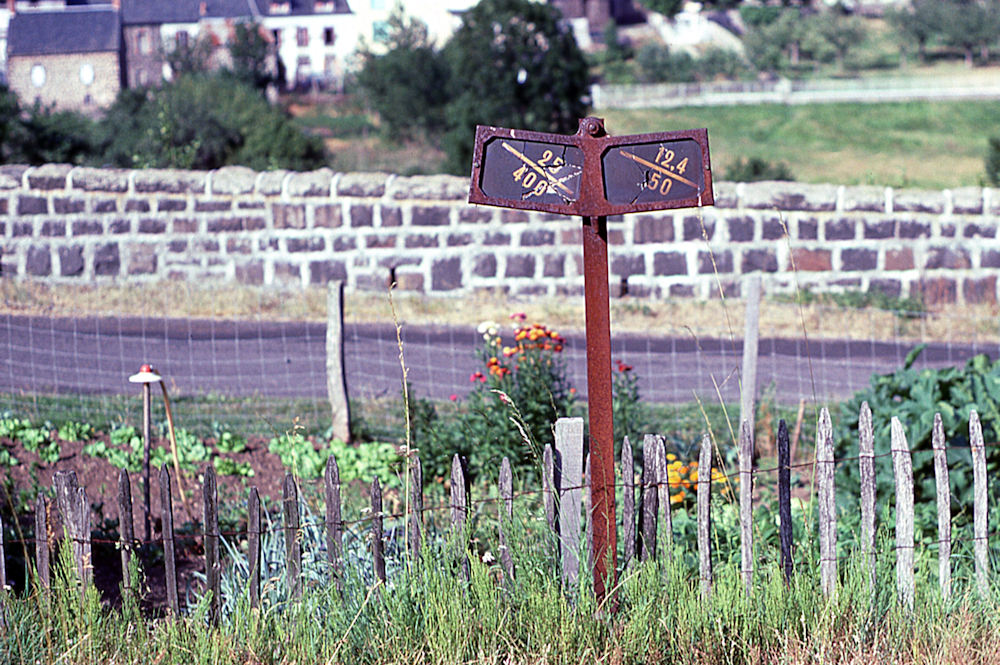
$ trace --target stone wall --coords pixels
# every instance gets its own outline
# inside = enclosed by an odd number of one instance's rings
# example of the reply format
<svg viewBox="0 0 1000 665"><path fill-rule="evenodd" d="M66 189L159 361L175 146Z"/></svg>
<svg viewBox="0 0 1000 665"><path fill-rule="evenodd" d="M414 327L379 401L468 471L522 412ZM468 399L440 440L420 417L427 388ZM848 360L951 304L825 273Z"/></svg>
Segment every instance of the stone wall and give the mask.
<svg viewBox="0 0 1000 665"><path fill-rule="evenodd" d="M128 171L50 165L0 167L0 276L60 283L96 283L171 280L235 282L292 287L343 279L351 289L382 290L391 278L403 289L444 296L500 287L516 294L578 295L583 285L579 219L467 205L467 179L443 176L409 177L375 174L256 172L237 167L208 172L149 170ZM761 270L768 293L791 292L796 284L816 290L876 288L900 296L923 294L931 302L996 302L1000 260L1000 191L976 188L932 191L787 183L715 183L716 207L634 215L609 219L611 292L643 297L714 297L721 287L736 296L741 274Z"/></svg>

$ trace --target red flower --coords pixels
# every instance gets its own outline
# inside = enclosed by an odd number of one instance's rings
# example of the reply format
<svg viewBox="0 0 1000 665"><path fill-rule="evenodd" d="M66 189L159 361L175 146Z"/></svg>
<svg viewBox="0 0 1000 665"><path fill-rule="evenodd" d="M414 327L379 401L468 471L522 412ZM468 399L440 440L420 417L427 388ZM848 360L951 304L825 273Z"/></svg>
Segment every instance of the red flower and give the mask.
<svg viewBox="0 0 1000 665"><path fill-rule="evenodd" d="M624 363L620 358L617 362L617 368L619 372L627 372L632 370L633 368L632 366Z"/></svg>

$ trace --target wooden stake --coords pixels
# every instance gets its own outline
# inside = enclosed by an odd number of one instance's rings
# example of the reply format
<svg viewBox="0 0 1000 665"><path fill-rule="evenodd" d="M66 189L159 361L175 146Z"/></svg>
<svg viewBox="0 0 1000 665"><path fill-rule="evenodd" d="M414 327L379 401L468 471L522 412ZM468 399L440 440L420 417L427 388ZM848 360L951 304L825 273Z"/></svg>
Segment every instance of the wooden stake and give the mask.
<svg viewBox="0 0 1000 665"><path fill-rule="evenodd" d="M869 594L874 598L876 579L875 522L876 490L876 481L874 461L874 435L871 410L867 402L863 402L859 414L858 430L859 434L859 468L860 490L861 532L861 544L862 556L865 558L869 581Z"/></svg>
<svg viewBox="0 0 1000 665"><path fill-rule="evenodd" d="M249 596L251 608L258 608L260 604L260 566L262 523L261 519L259 494L256 487L251 487L249 491L248 506L248 556L249 578Z"/></svg>
<svg viewBox="0 0 1000 665"><path fill-rule="evenodd" d="M750 421L743 421L741 428L739 447L740 489L741 556L741 568L745 591L749 595L752 587L754 567L753 542L753 510L752 501L753 479L752 469L753 461L753 435L751 429L752 425Z"/></svg>
<svg viewBox="0 0 1000 665"><path fill-rule="evenodd" d="M936 501L938 517L939 571L939 585L943 600L951 597L951 569L950 565L951 545L951 502L949 472L945 447L946 443L943 429L943 425L940 413L936 413L932 433L932 445L934 453L934 462L936 486Z"/></svg>
<svg viewBox="0 0 1000 665"><path fill-rule="evenodd" d="M509 581L514 579L514 566L506 535L505 524L510 525L513 518L513 483L512 470L509 460L506 456L502 459L498 487L501 501L499 515L499 559Z"/></svg>
<svg viewBox="0 0 1000 665"><path fill-rule="evenodd" d="M821 412L817 428L816 445L819 531L821 584L824 595L832 597L836 595L837 571L836 545L837 541L834 474L835 470L833 450L832 425L828 409L824 407Z"/></svg>
<svg viewBox="0 0 1000 665"><path fill-rule="evenodd" d="M629 438L625 436L622 444L621 463L621 469L623 484L623 511L622 515L623 527L623 569L627 570L631 567L636 550L635 484L633 453Z"/></svg>
<svg viewBox="0 0 1000 665"><path fill-rule="evenodd" d="M793 529L791 513L790 490L790 446L789 435L786 422L781 418L778 425L777 444L778 466L778 491L780 558L780 564L786 586L791 585L793 570ZM703 471L699 469L699 478Z"/></svg>
<svg viewBox="0 0 1000 665"><path fill-rule="evenodd" d="M301 582L302 562L299 506L298 505L298 490L294 477L290 474L286 474L283 485L283 505L284 527L286 559L286 577L291 596L295 598L301 597L302 587Z"/></svg>
<svg viewBox="0 0 1000 665"><path fill-rule="evenodd" d="M711 594L713 580L711 534L711 489L712 445L710 437L706 432L702 439L699 458L699 469L697 507L699 560L699 572L702 597L707 600Z"/></svg>
<svg viewBox="0 0 1000 665"><path fill-rule="evenodd" d="M971 454L973 463L974 481L974 546L976 585L981 598L987 598L989 594L989 556L987 531L988 527L988 483L984 443L979 416L975 410L970 413L969 433Z"/></svg>
<svg viewBox="0 0 1000 665"><path fill-rule="evenodd" d="M221 574L218 514L217 481L214 467L211 462L205 466L203 488L203 524L206 588L211 594L207 618L210 626L217 626L220 620Z"/></svg>
<svg viewBox="0 0 1000 665"><path fill-rule="evenodd" d="M161 496L161 517L164 552L164 560L167 601L169 612L168 618L174 619L179 616L179 606L174 535L172 509L172 500L169 471L165 463L161 469L159 477Z"/></svg>
<svg viewBox="0 0 1000 665"><path fill-rule="evenodd" d="M328 457L324 475L324 480L326 515L325 519L328 563L330 567L332 578L341 594L344 590L344 572L342 550L342 535L343 531L341 497L341 484L339 474L339 467L333 454Z"/></svg>
<svg viewBox="0 0 1000 665"><path fill-rule="evenodd" d="M912 463L908 444L901 422L894 416L891 421L891 447L896 488L896 543L897 591L900 602L909 609L913 608L915 584L914 579L914 508Z"/></svg>

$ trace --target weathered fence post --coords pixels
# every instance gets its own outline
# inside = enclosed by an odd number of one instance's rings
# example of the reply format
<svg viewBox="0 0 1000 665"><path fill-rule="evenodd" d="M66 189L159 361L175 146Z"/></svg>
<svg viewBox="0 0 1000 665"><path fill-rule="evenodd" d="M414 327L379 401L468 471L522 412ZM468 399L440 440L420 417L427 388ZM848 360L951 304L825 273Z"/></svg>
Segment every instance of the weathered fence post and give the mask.
<svg viewBox="0 0 1000 665"><path fill-rule="evenodd" d="M874 600L876 578L875 521L876 491L876 482L874 460L874 435L871 409L866 401L861 404L858 423L859 445L860 510L861 518L861 549L869 579L869 592Z"/></svg>
<svg viewBox="0 0 1000 665"><path fill-rule="evenodd" d="M302 560L300 528L300 520L298 500L298 489L294 477L290 474L286 474L283 485L283 505L284 527L286 559L286 577L291 597L296 598L301 596L301 582Z"/></svg>
<svg viewBox="0 0 1000 665"><path fill-rule="evenodd" d="M171 618L179 617L179 607L173 522L172 509L172 500L169 471L165 463L161 469L159 478L161 495L161 519L164 554L165 577L167 600Z"/></svg>
<svg viewBox="0 0 1000 665"><path fill-rule="evenodd" d="M793 530L791 514L790 487L790 442L788 429L785 420L781 419L778 424L777 443L778 470L777 485L779 524L780 565L786 586L791 585L793 570L793 559L792 552ZM699 479L704 471L699 468Z"/></svg>
<svg viewBox="0 0 1000 665"><path fill-rule="evenodd" d="M938 516L939 574L939 585L943 600L949 599L951 594L951 568L950 564L951 546L951 505L949 472L948 468L942 419L940 413L935 413L932 433L932 446L934 454L934 462L936 486L936 503Z"/></svg>
<svg viewBox="0 0 1000 665"><path fill-rule="evenodd" d="M711 594L713 581L711 535L711 489L712 447L710 436L706 433L702 438L699 457L699 466L697 506L699 563L699 573L702 597L707 600Z"/></svg>
<svg viewBox="0 0 1000 665"><path fill-rule="evenodd" d="M78 487L77 492L74 518L76 535L79 546L78 568L81 584L81 599L86 591L86 587L93 582L93 566L91 532L92 534L90 503L84 487Z"/></svg>
<svg viewBox="0 0 1000 665"><path fill-rule="evenodd" d="M80 487L75 471L57 471L53 478L56 490L56 498L62 521L64 539L70 542L81 586L81 595L85 592L85 588L91 579L92 568L90 522L90 507L84 489Z"/></svg>
<svg viewBox="0 0 1000 665"><path fill-rule="evenodd" d="M36 497L35 514L35 561L37 576L43 590L48 590L50 586L50 543L48 505L45 497L40 494Z"/></svg>
<svg viewBox="0 0 1000 665"><path fill-rule="evenodd" d="M6 610L4 602L7 588L7 581L5 563L4 532L4 527L2 517L0 515L0 629L6 628Z"/></svg>
<svg viewBox="0 0 1000 665"><path fill-rule="evenodd" d="M623 537L623 569L627 570L632 564L633 558L636 552L636 526L635 503L635 483L633 453L629 439L626 435L623 440L621 456L621 470L623 485L623 508L622 515Z"/></svg>
<svg viewBox="0 0 1000 665"><path fill-rule="evenodd" d="M544 511L549 528L556 536L557 548L561 550L561 542L559 538L559 530L557 518L556 483L554 455L551 444L545 444L543 451L543 461L542 478Z"/></svg>
<svg viewBox="0 0 1000 665"><path fill-rule="evenodd" d="M211 594L207 618L210 625L217 627L220 617L221 574L218 514L217 481L214 465L209 461L204 471L203 490L203 527L206 588Z"/></svg>
<svg viewBox="0 0 1000 665"><path fill-rule="evenodd" d="M821 584L824 595L836 596L837 572L836 545L837 541L834 474L835 470L833 450L832 425L828 409L823 407L817 427L816 446L819 532Z"/></svg>
<svg viewBox="0 0 1000 665"><path fill-rule="evenodd" d="M411 560L415 564L419 565L422 539L423 516L422 466L418 455L414 454L410 465L410 496L409 537L410 541L408 544Z"/></svg>
<svg viewBox="0 0 1000 665"><path fill-rule="evenodd" d="M914 579L914 507L912 463L908 443L901 423L897 417L891 417L891 445L896 491L896 537L897 591L899 599L909 610L913 608L915 584Z"/></svg>
<svg viewBox="0 0 1000 665"><path fill-rule="evenodd" d="M741 398L740 423L749 422L752 442L754 437L755 427L755 412L757 388L757 371L759 344L759 321L761 294L761 276L758 272L750 275L744 280L746 309L745 320L745 332L743 346L741 382L740 386Z"/></svg>
<svg viewBox="0 0 1000 665"><path fill-rule="evenodd" d="M133 582L130 575L130 566L134 544L133 510L129 475L126 469L122 469L119 474L118 495L120 540L123 586L125 593L131 593Z"/></svg>
<svg viewBox="0 0 1000 665"><path fill-rule="evenodd" d="M977 589L982 598L986 598L989 593L989 555L987 535L988 523L988 483L984 442L980 420L977 412L973 410L970 414L969 434L974 476L974 508L973 512L975 569Z"/></svg>
<svg viewBox="0 0 1000 665"><path fill-rule="evenodd" d="M384 550L383 498L379 480L376 476L372 481L370 488L370 496L372 520L371 531L373 566L375 576L383 584L386 580L386 574Z"/></svg>
<svg viewBox="0 0 1000 665"><path fill-rule="evenodd" d="M569 587L575 586L578 578L581 525L580 520L583 472L583 418L560 418L556 421L555 430L556 464L557 489L559 497L559 531L561 542L563 581Z"/></svg>
<svg viewBox="0 0 1000 665"><path fill-rule="evenodd" d="M468 580L470 575L470 566L467 553L466 533L465 529L468 505L468 489L464 466L459 455L455 454L453 458L450 480L450 512L455 559L459 562L463 579Z"/></svg>
<svg viewBox="0 0 1000 665"><path fill-rule="evenodd" d="M260 566L261 544L261 531L262 523L261 518L259 493L256 487L251 487L249 491L248 506L248 550L249 584L249 598L251 608L258 608L260 604Z"/></svg>
<svg viewBox="0 0 1000 665"><path fill-rule="evenodd" d="M328 395L331 408L333 437L346 442L350 440L350 412L346 386L346 379L344 357L344 334L343 317L344 285L343 281L338 280L328 283L326 345L326 362Z"/></svg>
<svg viewBox="0 0 1000 665"><path fill-rule="evenodd" d="M670 488L668 467L666 457L666 443L664 437L656 435L656 452L655 456L658 500L660 512L663 518L662 530L664 534L663 540L662 557L669 562L672 556L673 542L673 528L672 524Z"/></svg>
<svg viewBox="0 0 1000 665"><path fill-rule="evenodd" d="M584 488L582 492L584 520L585 548L587 555L588 568L593 569L594 563L594 547L593 545L594 537L592 499L589 489L592 485L591 481L592 459L592 455L589 450L584 457L584 467L582 484Z"/></svg>
<svg viewBox="0 0 1000 665"><path fill-rule="evenodd" d="M326 530L327 558L332 578L341 594L344 590L344 576L342 548L343 529L341 508L341 484L339 474L339 467L333 454L328 457L324 475L325 505L326 509L325 522Z"/></svg>
<svg viewBox="0 0 1000 665"><path fill-rule="evenodd" d="M644 562L651 558L655 558L656 552L658 501L658 475L657 462L655 458L657 448L655 436L646 434L643 441L642 496L642 525L640 543L640 560Z"/></svg>
<svg viewBox="0 0 1000 665"><path fill-rule="evenodd" d="M506 574L507 580L512 581L514 577L514 568L512 556L508 545L505 527L505 522L510 527L513 517L513 482L512 471L509 459L505 456L502 460L501 465L498 486L501 503L499 513L499 560Z"/></svg>
<svg viewBox="0 0 1000 665"><path fill-rule="evenodd" d="M753 553L753 510L752 501L753 479L752 469L753 461L753 435L751 429L751 422L744 420L741 426L739 445L740 489L741 556L741 569L745 590L747 594L751 592L754 568Z"/></svg>

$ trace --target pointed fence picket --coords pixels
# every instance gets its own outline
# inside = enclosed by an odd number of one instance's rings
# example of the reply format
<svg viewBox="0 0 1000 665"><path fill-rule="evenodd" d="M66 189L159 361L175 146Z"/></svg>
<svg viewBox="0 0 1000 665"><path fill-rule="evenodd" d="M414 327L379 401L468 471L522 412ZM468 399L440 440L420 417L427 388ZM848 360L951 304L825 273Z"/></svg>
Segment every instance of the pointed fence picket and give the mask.
<svg viewBox="0 0 1000 665"><path fill-rule="evenodd" d="M619 570L633 569L638 561L667 560L674 549L671 492L681 490L670 474L663 437L648 435L642 440L642 467L637 471L630 440L623 439L620 461L623 534ZM860 466L860 550L872 594L876 588L875 543L876 472L875 438L870 407L863 403L859 413L858 457L835 460L831 419L827 408L819 411L815 463L804 465L815 470L820 552L818 576L824 595L834 597L838 587L834 466L855 458ZM557 422L555 447L544 447L540 491L541 501L566 588L573 589L579 580L581 537L592 529L586 492L588 472L581 419L567 419ZM92 581L90 503L74 472L59 472L53 477L55 502L51 507L41 494L35 504L34 575L41 590L50 588L55 507L84 589ZM260 607L262 526L260 497L256 488L249 489L247 529L237 535L219 532L216 475L211 465L203 473L205 579L212 596L207 617L213 625L220 620L220 539L224 534L247 538L250 606ZM912 609L915 595L914 477L912 457L903 422L894 417L889 426L894 488L896 579L897 598L902 606ZM374 578L387 582L385 519L402 519L407 531L399 551L414 564L420 560L422 543L426 538L423 519L424 507L420 461L414 453L408 460L410 491L404 515L385 515L381 485L376 478L370 485L370 513L359 521L368 523ZM974 480L973 539L976 593L987 594L990 582L987 518L988 481L982 427L977 412L970 412L969 437ZM951 596L952 522L947 446L941 420L937 415L932 432L938 523L938 582L943 599ZM753 542L753 488L763 470L753 468L754 452L749 422L740 427L739 457L741 544L740 572L745 593L752 594L757 583L753 566L760 545ZM707 433L700 444L696 490L698 573L703 597L711 595L714 578L711 498L715 444ZM792 462L788 427L783 420L778 423L776 472L779 532L779 566L786 584L791 582L795 561L790 493ZM470 579L469 519L479 504L471 501L464 459L453 456L449 501L452 556L462 579ZM324 474L326 554L333 583L344 592L343 521L338 465L331 455ZM497 503L499 553L497 578L508 584L514 581L516 555L509 540L515 517L515 475L509 460L502 459L497 476L499 498L480 501ZM282 517L287 578L293 599L302 595L302 525L297 480L288 474L283 485ZM170 472L165 465L160 471L161 534L169 618L180 615ZM121 531L119 541L126 590L133 587L128 575L135 552L130 477L124 470L119 476L118 497ZM0 588L6 582L0 524Z"/></svg>

